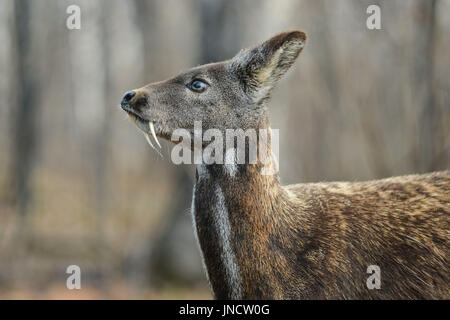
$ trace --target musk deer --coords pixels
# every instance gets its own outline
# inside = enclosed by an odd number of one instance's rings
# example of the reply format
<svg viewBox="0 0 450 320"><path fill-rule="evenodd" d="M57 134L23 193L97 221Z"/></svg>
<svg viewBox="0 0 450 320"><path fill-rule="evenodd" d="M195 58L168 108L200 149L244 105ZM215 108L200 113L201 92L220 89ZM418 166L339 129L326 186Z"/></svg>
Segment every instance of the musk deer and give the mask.
<svg viewBox="0 0 450 320"><path fill-rule="evenodd" d="M365 182L312 183L281 186L278 174L261 174L267 163L261 161L259 153L255 162L224 164L203 162L197 165L192 205L194 228L199 242L208 279L216 298L225 299L450 299L449 259L450 171L405 176ZM306 35L299 31L283 32L255 47L241 51L233 59L194 68L166 81L151 84L124 94L121 106L145 134L149 142L152 135L157 143L157 136L170 140L176 128L184 128L194 137L194 121L200 121L203 129L214 128L223 132L227 129L269 129L267 104L272 88L292 65L304 47ZM379 268L379 286L371 289L368 283L368 267L373 265ZM266 157L275 161L268 150Z"/></svg>

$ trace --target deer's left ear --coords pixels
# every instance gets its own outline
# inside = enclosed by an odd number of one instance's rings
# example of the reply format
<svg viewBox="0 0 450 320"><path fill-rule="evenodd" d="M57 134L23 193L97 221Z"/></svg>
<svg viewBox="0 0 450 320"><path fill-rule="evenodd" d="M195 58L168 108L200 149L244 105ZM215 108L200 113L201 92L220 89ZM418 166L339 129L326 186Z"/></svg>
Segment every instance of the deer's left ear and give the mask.
<svg viewBox="0 0 450 320"><path fill-rule="evenodd" d="M286 72L292 65L303 48L306 40L306 35L300 31L288 31L277 35L262 44L251 49L244 50L239 53L231 60L230 65L231 70L235 72L244 87L244 89L249 95L258 100L267 98L276 83Z"/></svg>

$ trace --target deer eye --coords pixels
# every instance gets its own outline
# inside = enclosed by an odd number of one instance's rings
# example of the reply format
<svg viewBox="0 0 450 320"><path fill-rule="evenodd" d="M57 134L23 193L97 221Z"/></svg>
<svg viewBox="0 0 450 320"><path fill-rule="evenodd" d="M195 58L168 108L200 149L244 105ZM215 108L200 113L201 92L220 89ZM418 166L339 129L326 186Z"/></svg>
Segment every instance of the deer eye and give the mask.
<svg viewBox="0 0 450 320"><path fill-rule="evenodd" d="M207 89L208 85L207 83L203 81L198 79L194 79L188 86L188 88L192 91L197 93L201 93L205 91Z"/></svg>

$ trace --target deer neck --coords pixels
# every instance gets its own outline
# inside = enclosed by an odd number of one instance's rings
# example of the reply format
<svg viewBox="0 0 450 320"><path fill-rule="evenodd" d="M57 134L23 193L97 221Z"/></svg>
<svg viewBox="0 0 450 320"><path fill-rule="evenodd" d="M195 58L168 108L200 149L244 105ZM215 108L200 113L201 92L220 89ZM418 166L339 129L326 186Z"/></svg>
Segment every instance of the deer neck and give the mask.
<svg viewBox="0 0 450 320"><path fill-rule="evenodd" d="M263 162L258 152L258 160L254 164L247 163L241 164L231 161L236 155L232 149L227 151L225 157L225 164L203 164L197 165L192 207L193 219L204 262L210 283L217 298L234 299L245 298L247 276L249 256L265 256L259 249L258 243L266 230L274 225L276 218L274 214L279 206L280 199L285 192L279 182L276 161L268 147L266 157Z"/></svg>

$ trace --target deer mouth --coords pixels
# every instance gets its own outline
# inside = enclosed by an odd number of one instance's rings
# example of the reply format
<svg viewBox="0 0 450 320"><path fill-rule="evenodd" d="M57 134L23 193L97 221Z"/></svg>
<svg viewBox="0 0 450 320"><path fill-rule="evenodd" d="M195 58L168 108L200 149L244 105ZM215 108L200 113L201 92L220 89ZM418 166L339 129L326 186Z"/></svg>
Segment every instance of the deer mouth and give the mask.
<svg viewBox="0 0 450 320"><path fill-rule="evenodd" d="M142 115L137 112L132 108L128 105L121 105L121 108L132 118L137 120L138 121L145 122L143 123L150 121L147 119Z"/></svg>
<svg viewBox="0 0 450 320"><path fill-rule="evenodd" d="M132 109L128 105L123 105L122 108L139 129L143 132L146 139L149 145L161 156L160 149L162 148L160 143L158 140L155 130L154 122L145 118ZM159 148L159 149L155 147L151 140L150 135L151 135Z"/></svg>

